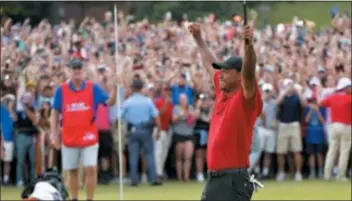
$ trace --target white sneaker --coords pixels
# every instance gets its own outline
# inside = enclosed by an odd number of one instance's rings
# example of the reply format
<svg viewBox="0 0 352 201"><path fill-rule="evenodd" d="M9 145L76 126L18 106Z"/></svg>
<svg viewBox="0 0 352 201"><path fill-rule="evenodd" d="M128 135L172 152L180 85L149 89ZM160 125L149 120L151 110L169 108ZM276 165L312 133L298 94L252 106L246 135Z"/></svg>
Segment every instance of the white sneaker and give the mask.
<svg viewBox="0 0 352 201"><path fill-rule="evenodd" d="M282 181L285 179L285 173L283 172L279 172L277 175L276 180L281 182Z"/></svg>
<svg viewBox="0 0 352 201"><path fill-rule="evenodd" d="M331 179L331 177L324 176L324 180L326 181L330 181Z"/></svg>
<svg viewBox="0 0 352 201"><path fill-rule="evenodd" d="M204 182L205 178L204 179L204 174L202 173L198 173L197 176L197 181L201 183Z"/></svg>
<svg viewBox="0 0 352 201"><path fill-rule="evenodd" d="M119 177L115 177L114 179L113 177L112 183L119 184L120 182ZM130 182L129 178L128 177L124 177L123 180L123 184L129 184Z"/></svg>
<svg viewBox="0 0 352 201"><path fill-rule="evenodd" d="M259 166L255 166L254 171L254 173L259 174L260 174L260 167Z"/></svg>
<svg viewBox="0 0 352 201"><path fill-rule="evenodd" d="M145 184L146 183L148 183L148 178L146 174L142 174L142 177L141 182Z"/></svg>
<svg viewBox="0 0 352 201"><path fill-rule="evenodd" d="M24 182L23 181L19 181L18 183L17 181L16 187L21 188L24 186Z"/></svg>
<svg viewBox="0 0 352 201"><path fill-rule="evenodd" d="M126 177L124 177L123 180L123 184L129 184L130 183L130 179Z"/></svg>
<svg viewBox="0 0 352 201"><path fill-rule="evenodd" d="M343 178L336 178L336 180L341 182L345 182L350 181L345 177L341 177Z"/></svg>
<svg viewBox="0 0 352 201"><path fill-rule="evenodd" d="M298 181L302 181L303 179L301 172L296 172L295 176L295 180Z"/></svg>
<svg viewBox="0 0 352 201"><path fill-rule="evenodd" d="M338 173L339 171L338 167L334 167L332 171L332 174L334 178Z"/></svg>

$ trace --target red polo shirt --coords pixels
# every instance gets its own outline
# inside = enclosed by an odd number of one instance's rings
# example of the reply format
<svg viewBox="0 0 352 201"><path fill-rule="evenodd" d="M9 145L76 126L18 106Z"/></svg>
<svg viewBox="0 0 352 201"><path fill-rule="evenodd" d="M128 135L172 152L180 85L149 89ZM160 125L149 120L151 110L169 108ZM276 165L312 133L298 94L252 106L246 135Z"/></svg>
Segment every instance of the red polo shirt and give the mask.
<svg viewBox="0 0 352 201"><path fill-rule="evenodd" d="M221 170L233 168L249 168L249 157L252 140L253 129L255 121L262 111L262 101L259 88L257 87L256 95L250 100L245 100L242 89L228 96L220 90L219 81L220 72L218 70L213 77L214 81L216 96L215 104L210 129L208 143L207 156L208 170Z"/></svg>
<svg viewBox="0 0 352 201"><path fill-rule="evenodd" d="M171 123L172 118L172 114L173 106L171 102L169 101L166 106L166 108L164 112L161 112L162 107L163 108L165 100L165 98L160 98L155 101L156 108L159 110L160 113L161 129L165 131L168 131Z"/></svg>
<svg viewBox="0 0 352 201"><path fill-rule="evenodd" d="M352 95L350 94L341 93L337 93L329 96L323 100L320 104L323 107L327 107L331 109L331 118L332 122L337 123L342 123L344 124L351 125L351 117L352 103L352 99L351 101Z"/></svg>

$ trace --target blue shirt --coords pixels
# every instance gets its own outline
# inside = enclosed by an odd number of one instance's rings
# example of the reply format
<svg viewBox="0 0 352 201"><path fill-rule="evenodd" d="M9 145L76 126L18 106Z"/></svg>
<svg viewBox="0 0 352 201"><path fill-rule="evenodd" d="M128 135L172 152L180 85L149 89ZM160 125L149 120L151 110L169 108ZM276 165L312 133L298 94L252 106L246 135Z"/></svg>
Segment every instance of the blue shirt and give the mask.
<svg viewBox="0 0 352 201"><path fill-rule="evenodd" d="M307 122L306 127L306 141L307 143L316 144L320 144L324 143L325 135L324 130L324 126L320 121L318 117L318 113L317 112L313 112L311 116L311 118L309 122ZM320 108L318 112L322 115L323 119L326 119L326 109L324 108ZM305 117L307 116L311 108L307 107L305 109Z"/></svg>
<svg viewBox="0 0 352 201"><path fill-rule="evenodd" d="M51 103L50 104L51 107L53 104L53 99L54 98L50 97L39 96L38 101L38 106L37 104L38 108L42 108L43 104L47 102Z"/></svg>
<svg viewBox="0 0 352 201"><path fill-rule="evenodd" d="M174 105L180 104L179 103L179 98L181 94L186 94L188 101L189 105L193 105L194 101L194 91L192 87L186 85L183 87L178 86L180 85L174 85L171 87L172 93L172 101Z"/></svg>
<svg viewBox="0 0 352 201"><path fill-rule="evenodd" d="M0 123L1 129L3 136L4 141L12 141L13 139L14 124L9 112L6 106L2 104L1 103L0 119Z"/></svg>
<svg viewBox="0 0 352 201"><path fill-rule="evenodd" d="M121 118L129 123L134 125L142 123L148 123L158 116L158 111L152 100L150 98L143 95L139 93L134 93L133 95L128 98L125 102L123 102L121 110Z"/></svg>
<svg viewBox="0 0 352 201"><path fill-rule="evenodd" d="M8 45L9 43L9 38L7 36L3 36L2 38L2 42L4 45Z"/></svg>
<svg viewBox="0 0 352 201"><path fill-rule="evenodd" d="M252 142L251 147L251 153L258 152L262 151L261 150L261 146L260 137L257 129L255 127L253 130Z"/></svg>
<svg viewBox="0 0 352 201"><path fill-rule="evenodd" d="M273 98L263 102L263 111L265 115L266 124L264 126L264 123L260 115L259 117L258 117L255 124L256 127L261 126L268 129L272 129L273 121L276 120L277 113L276 109L277 110L275 101Z"/></svg>
<svg viewBox="0 0 352 201"><path fill-rule="evenodd" d="M94 83L93 86L93 103L94 117L99 104L105 104L109 97L108 95L103 88L101 88L98 84ZM54 109L60 113L62 112L62 89L60 85L56 90L54 95L53 104L53 109ZM75 91L76 91L73 86L71 81L69 84L69 86L70 90ZM85 89L86 85L86 84L85 80L80 88L80 90L81 90Z"/></svg>

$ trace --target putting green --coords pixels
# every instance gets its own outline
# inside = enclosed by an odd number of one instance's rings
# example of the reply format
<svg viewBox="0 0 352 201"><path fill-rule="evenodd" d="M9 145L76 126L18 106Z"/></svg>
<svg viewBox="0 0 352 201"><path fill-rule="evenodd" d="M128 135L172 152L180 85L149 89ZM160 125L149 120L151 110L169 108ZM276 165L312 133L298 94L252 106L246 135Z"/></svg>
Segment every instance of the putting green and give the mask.
<svg viewBox="0 0 352 201"><path fill-rule="evenodd" d="M351 181L342 183L343 182L309 181L298 182L292 181L287 181L280 183L273 181L264 181L265 188L254 194L254 199L259 200L351 200ZM151 187L147 185L142 185L134 188L127 186L124 189L124 196L125 200L199 200L203 185L195 182L187 183L169 182L159 187ZM119 186L114 184L107 186L99 186L96 191L96 200L119 200ZM21 189L13 187L1 187L1 200L19 200ZM81 199L85 198L84 190L80 192Z"/></svg>

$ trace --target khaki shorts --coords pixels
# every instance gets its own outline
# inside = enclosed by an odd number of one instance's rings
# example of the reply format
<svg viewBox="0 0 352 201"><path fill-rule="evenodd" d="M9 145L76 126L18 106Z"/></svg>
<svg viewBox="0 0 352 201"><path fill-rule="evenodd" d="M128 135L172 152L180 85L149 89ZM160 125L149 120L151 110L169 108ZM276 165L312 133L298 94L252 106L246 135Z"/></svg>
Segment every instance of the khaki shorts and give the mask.
<svg viewBox="0 0 352 201"><path fill-rule="evenodd" d="M113 141L114 141L113 146L113 150L116 152L118 152L119 148L119 141L118 128L118 124L116 121L115 123L112 127ZM122 151L125 151L126 145L125 147L126 143L127 125L123 123L121 123L121 139L122 139L121 143L122 147Z"/></svg>
<svg viewBox="0 0 352 201"><path fill-rule="evenodd" d="M97 166L98 160L98 153L99 145L98 143L96 144L88 147L80 148L72 148L62 145L61 149L62 163L62 169L65 170L74 170L78 169L81 165L84 167L89 167L93 166L93 167Z"/></svg>
<svg viewBox="0 0 352 201"><path fill-rule="evenodd" d="M14 142L6 142L5 140L4 145L5 153L4 162L12 162L14 157L14 146L15 148Z"/></svg>
<svg viewBox="0 0 352 201"><path fill-rule="evenodd" d="M295 122L291 123L279 123L278 129L277 142L277 148L276 150L278 154L285 154L289 152L289 151L294 153L303 151L302 150L302 146L301 131L299 122Z"/></svg>

